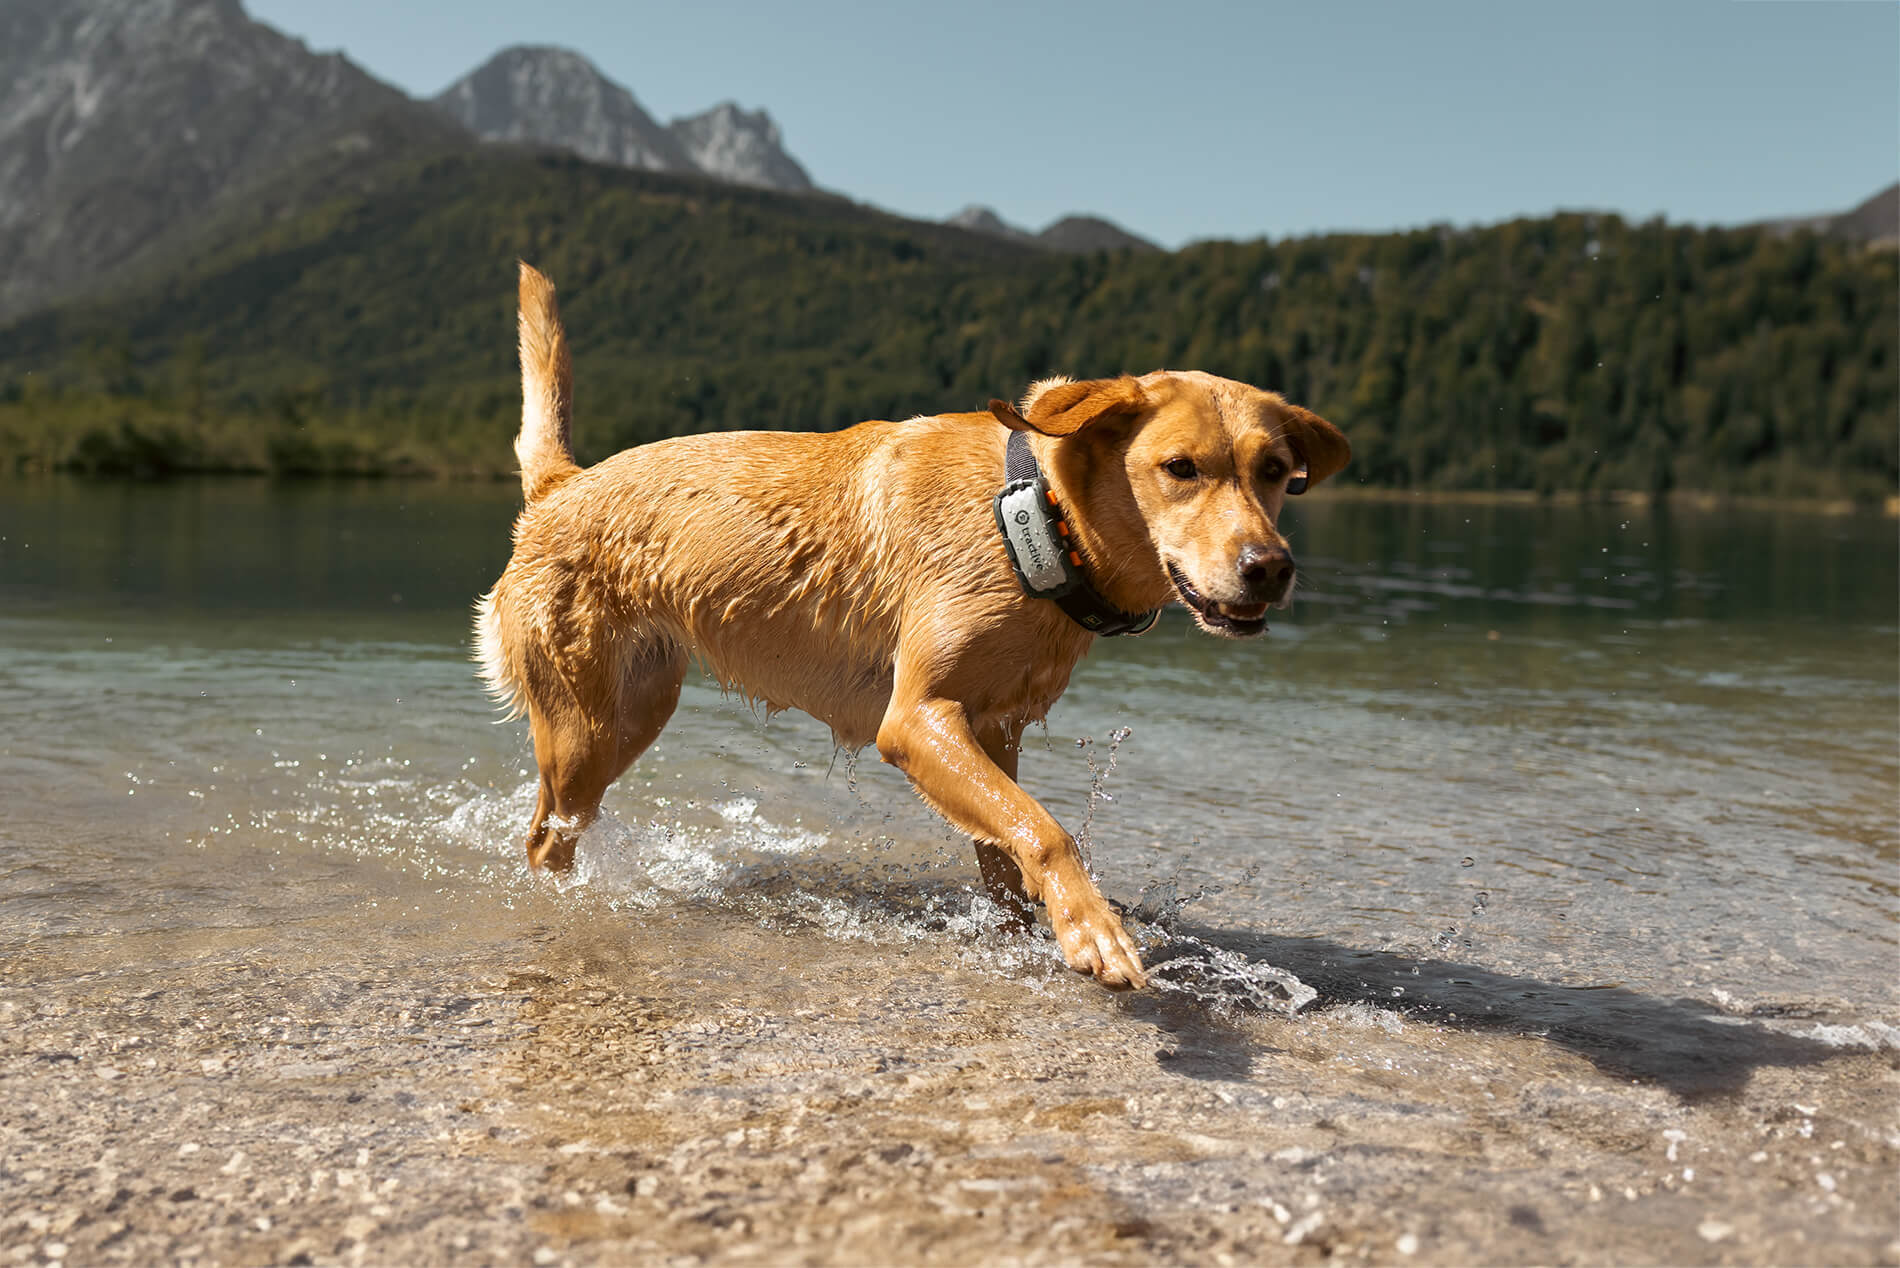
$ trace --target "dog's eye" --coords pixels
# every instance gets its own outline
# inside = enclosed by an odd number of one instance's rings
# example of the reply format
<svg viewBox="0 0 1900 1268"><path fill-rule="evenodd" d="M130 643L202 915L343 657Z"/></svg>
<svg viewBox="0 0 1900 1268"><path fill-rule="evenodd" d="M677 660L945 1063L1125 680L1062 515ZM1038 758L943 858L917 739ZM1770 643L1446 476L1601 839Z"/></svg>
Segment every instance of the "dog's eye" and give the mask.
<svg viewBox="0 0 1900 1268"><path fill-rule="evenodd" d="M1261 465L1261 479L1268 484L1276 483L1287 474L1287 468L1281 461L1277 459L1270 459Z"/></svg>
<svg viewBox="0 0 1900 1268"><path fill-rule="evenodd" d="M1190 480L1195 478L1197 474L1196 464L1190 459L1184 457L1175 459L1165 464L1165 468L1169 474L1180 480Z"/></svg>

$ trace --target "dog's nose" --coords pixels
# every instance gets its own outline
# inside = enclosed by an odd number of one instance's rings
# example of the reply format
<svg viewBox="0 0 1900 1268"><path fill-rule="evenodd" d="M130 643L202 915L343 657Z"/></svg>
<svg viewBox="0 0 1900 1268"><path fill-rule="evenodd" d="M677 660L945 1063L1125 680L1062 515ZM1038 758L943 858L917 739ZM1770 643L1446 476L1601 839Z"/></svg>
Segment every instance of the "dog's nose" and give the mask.
<svg viewBox="0 0 1900 1268"><path fill-rule="evenodd" d="M1297 565L1285 546L1270 546L1252 544L1243 548L1238 556L1237 567L1241 578L1250 596L1257 600L1273 602L1285 595L1293 580Z"/></svg>

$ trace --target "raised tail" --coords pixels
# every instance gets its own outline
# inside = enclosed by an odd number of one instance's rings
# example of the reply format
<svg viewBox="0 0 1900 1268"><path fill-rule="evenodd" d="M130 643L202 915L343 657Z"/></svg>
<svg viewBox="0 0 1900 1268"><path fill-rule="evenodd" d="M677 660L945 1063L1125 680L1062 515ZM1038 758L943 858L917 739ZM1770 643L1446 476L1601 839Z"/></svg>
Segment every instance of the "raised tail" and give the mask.
<svg viewBox="0 0 1900 1268"><path fill-rule="evenodd" d="M521 261L519 283L519 353L522 382L522 426L515 443L525 500L531 503L578 470L571 450L571 366L569 350L555 300L555 287L542 273Z"/></svg>

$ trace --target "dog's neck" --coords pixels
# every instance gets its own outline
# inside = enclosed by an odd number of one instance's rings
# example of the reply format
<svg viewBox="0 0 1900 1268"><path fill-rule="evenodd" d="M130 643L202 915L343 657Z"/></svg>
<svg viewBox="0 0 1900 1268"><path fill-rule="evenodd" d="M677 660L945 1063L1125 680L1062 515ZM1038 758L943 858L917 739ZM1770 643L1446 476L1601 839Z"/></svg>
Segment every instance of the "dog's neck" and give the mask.
<svg viewBox="0 0 1900 1268"><path fill-rule="evenodd" d="M1029 447L1073 532L1089 583L1103 599L1127 613L1139 613L1159 608L1174 599L1173 590L1147 532L1110 535L1099 522L1110 517L1091 516L1088 497L1091 461L1119 461L1120 446L1102 446L1090 452L1075 438L1058 438L1027 431ZM1138 512L1133 511L1133 494L1124 488L1122 493L1129 498L1131 515L1119 517L1125 523L1142 524Z"/></svg>

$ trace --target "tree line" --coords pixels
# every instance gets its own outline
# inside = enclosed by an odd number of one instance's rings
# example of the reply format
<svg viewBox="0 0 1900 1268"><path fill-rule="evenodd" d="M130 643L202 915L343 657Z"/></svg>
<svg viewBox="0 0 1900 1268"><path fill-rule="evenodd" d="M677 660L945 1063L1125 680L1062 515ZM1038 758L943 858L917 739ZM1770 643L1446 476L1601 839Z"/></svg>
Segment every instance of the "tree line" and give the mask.
<svg viewBox="0 0 1900 1268"><path fill-rule="evenodd" d="M0 454L12 465L148 474L185 470L505 472L518 404L512 360L512 259L529 258L555 278L576 351L577 443L587 456L681 432L741 428L837 428L868 418L975 408L1045 375L1198 368L1273 388L1339 422L1355 444L1350 480L1373 487L1458 490L1684 490L1881 500L1900 483L1900 255L1812 234L1627 222L1612 215L1564 214L1485 227L1198 244L1173 253L1056 254L884 215L835 199L794 197L545 157L473 153L405 165L370 189L202 241L140 287L0 330Z"/></svg>

